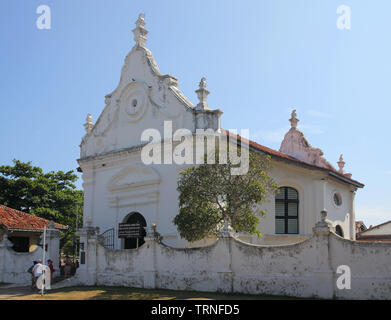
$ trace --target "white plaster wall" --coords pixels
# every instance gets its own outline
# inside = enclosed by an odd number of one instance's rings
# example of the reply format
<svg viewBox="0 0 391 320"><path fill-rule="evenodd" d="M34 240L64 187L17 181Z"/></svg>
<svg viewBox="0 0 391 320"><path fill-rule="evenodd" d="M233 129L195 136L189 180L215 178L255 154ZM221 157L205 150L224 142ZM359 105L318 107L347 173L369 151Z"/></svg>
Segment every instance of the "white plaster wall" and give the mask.
<svg viewBox="0 0 391 320"><path fill-rule="evenodd" d="M89 284L115 285L182 290L214 291L282 295L302 297L311 297L353 299L391 299L391 244L364 243L346 240L327 232L319 232L301 243L279 246L251 245L231 237L220 238L212 245L201 248L180 249L167 246L148 238L145 244L138 249L122 250L110 250L103 247L94 240L85 239L89 266L82 265L78 271L77 278L80 283ZM348 265L352 271L351 290L340 290L335 283L338 277L337 268L341 265ZM93 280L90 275L96 275Z"/></svg>
<svg viewBox="0 0 391 320"><path fill-rule="evenodd" d="M367 299L391 299L391 243L367 242L359 242L342 239L334 234L330 234L330 243L331 265L334 270L341 265L348 265L351 271L351 290L335 290L335 295L337 298L342 297L349 299L355 299L358 295Z"/></svg>
<svg viewBox="0 0 391 320"><path fill-rule="evenodd" d="M155 223L158 230L164 238L164 242L171 246L184 247L189 245L184 239L180 239L176 228L172 221L179 211L178 204L177 180L180 172L186 166L181 166L174 163L170 165L156 164L145 166L140 160L140 149L134 149L133 151L105 155L89 161L80 161L84 177L88 178L83 186L85 190L85 219L90 215L92 219L92 224L100 228L101 233L110 228L118 229L118 223L124 222L125 217L132 212L140 212L146 220L148 227ZM252 243L265 244L277 244L292 243L304 240L312 234L312 228L320 217L313 212L320 212L324 207L328 212L328 221L333 228L338 224L343 228L345 238L351 238L350 230L353 221L351 217L352 207L352 194L350 186L330 179L324 180L328 177L320 171L313 171L278 161L273 161L274 166L270 174L279 186L290 186L299 191L299 235L275 235L275 206L274 195L270 195L260 208L266 210L266 218L261 218L259 228L264 236L260 237L247 235L241 235L242 240ZM125 172L121 178L122 171L130 166L142 170L147 167L147 173L140 171L145 177L146 182L154 179L154 183L144 186L139 184L137 179L142 180L142 176L134 178L130 173ZM121 190L110 191L110 182L115 177L121 177L117 184ZM342 204L339 208L334 204L333 197L334 192L338 192L342 198ZM199 246L211 244L214 240L198 242L192 246ZM115 233L116 249L121 248L121 241Z"/></svg>
<svg viewBox="0 0 391 320"><path fill-rule="evenodd" d="M350 218L352 210L352 187L327 177L324 173L314 170L313 171L279 161L273 161L273 168L270 175L279 187L287 186L295 188L299 193L299 235L285 235L275 234L275 205L274 196L270 196L260 209L266 210L266 217L260 220L259 228L264 236L260 239L254 238L254 243L278 244L289 243L300 241L312 234L312 229L315 224L320 218L320 214L315 214L324 209L328 210L327 219L334 228L338 223L343 229L345 238L350 238L351 234L350 230L353 222ZM340 193L342 197L342 204L339 208L334 204L333 197L334 192Z"/></svg>
<svg viewBox="0 0 391 320"><path fill-rule="evenodd" d="M0 243L0 282L24 284L25 285L31 285L31 274L26 271L33 265L33 260L43 260L43 249L39 246L30 252L17 252L12 249L12 244L7 237L3 237L3 239ZM55 270L54 275L56 276L59 271L58 265L59 257L59 237L60 239L59 231L55 231L49 230L47 235L46 242L48 249L45 254L45 264L49 258L53 261L53 265Z"/></svg>
<svg viewBox="0 0 391 320"><path fill-rule="evenodd" d="M42 260L43 254L43 250L39 247L31 252L22 253L16 252L10 248L0 247L0 273L3 278L0 278L0 282L10 283L14 283L27 285L31 285L31 274L26 271L32 266L34 260L38 259Z"/></svg>
<svg viewBox="0 0 391 320"><path fill-rule="evenodd" d="M83 167L83 170L87 176L94 175L94 183L85 185L85 201L86 209L85 221L90 215L93 225L99 226L101 232L111 228L118 229L118 223L122 223L127 215L132 212L138 212L142 214L146 220L148 227L152 224L156 224L159 230L163 235L167 235L167 242L176 245L178 232L172 221L178 212L178 193L176 189L177 185L178 169L178 165L152 165L147 167L154 171L159 182L146 186L141 185L132 187L131 185L123 190L109 191L109 181L124 168L131 166L144 167L142 163L135 159L139 159L140 153L135 151L135 154L123 156L114 157L110 159L105 158L101 161L96 161L93 167L89 166ZM116 239L116 249L120 248L120 240ZM89 173L89 171L94 171L94 173ZM104 162L105 166L101 166Z"/></svg>

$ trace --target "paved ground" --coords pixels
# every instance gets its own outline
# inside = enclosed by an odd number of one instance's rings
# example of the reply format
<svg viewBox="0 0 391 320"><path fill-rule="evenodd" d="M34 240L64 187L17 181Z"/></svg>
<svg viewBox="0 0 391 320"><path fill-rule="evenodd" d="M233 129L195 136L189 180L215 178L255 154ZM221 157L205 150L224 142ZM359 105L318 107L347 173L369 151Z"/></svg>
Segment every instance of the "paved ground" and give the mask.
<svg viewBox="0 0 391 320"><path fill-rule="evenodd" d="M6 287L0 285L0 300L88 300L172 300L176 299L185 300L218 300L225 299L229 300L233 299L238 300L264 300L289 299L286 297L253 295L230 294L224 294L204 292L181 291L165 290L152 290L135 288L121 287L69 287L50 290L42 296L38 293L32 292L29 286Z"/></svg>

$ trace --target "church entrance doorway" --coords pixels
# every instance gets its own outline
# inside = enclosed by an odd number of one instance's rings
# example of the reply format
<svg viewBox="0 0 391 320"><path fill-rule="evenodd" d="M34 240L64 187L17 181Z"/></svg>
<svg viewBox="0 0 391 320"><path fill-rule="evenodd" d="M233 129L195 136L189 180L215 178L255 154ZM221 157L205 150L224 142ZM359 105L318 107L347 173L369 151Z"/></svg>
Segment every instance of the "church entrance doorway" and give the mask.
<svg viewBox="0 0 391 320"><path fill-rule="evenodd" d="M146 234L145 228L147 225L145 218L141 214L137 212L133 212L124 219L124 223L120 224L124 231L124 235L122 236L123 240L123 249L134 249L139 247L145 243L144 238Z"/></svg>

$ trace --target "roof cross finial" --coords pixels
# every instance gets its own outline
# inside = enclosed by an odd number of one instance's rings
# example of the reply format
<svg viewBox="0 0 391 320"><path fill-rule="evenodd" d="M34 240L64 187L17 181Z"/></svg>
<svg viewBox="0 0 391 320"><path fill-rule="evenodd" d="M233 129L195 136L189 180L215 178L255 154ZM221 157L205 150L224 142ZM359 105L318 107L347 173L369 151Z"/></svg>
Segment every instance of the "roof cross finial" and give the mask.
<svg viewBox="0 0 391 320"><path fill-rule="evenodd" d="M291 124L291 128L295 128L296 130L297 124L299 121L299 119L297 117L296 110L293 110L291 114L291 118L289 120Z"/></svg>
<svg viewBox="0 0 391 320"><path fill-rule="evenodd" d="M86 129L87 134L91 131L94 125L93 124L92 120L92 116L89 112L86 119L86 123L84 125L85 131Z"/></svg>
<svg viewBox="0 0 391 320"><path fill-rule="evenodd" d="M210 110L210 109L207 104L206 99L207 101L207 97L210 92L206 89L206 79L207 78L203 77L200 82L199 85L199 89L195 91L197 94L199 101L199 102L196 107L199 110Z"/></svg>
<svg viewBox="0 0 391 320"><path fill-rule="evenodd" d="M138 20L136 22L136 28L132 30L132 31L134 35L134 41L135 41L137 45L141 46L145 46L144 45L147 39L146 37L148 33L148 30L144 28L145 26L145 14L141 13L143 14L139 14Z"/></svg>
<svg viewBox="0 0 391 320"><path fill-rule="evenodd" d="M337 162L339 169L339 173L344 174L344 168L345 162L343 160L343 155L341 154L338 162Z"/></svg>

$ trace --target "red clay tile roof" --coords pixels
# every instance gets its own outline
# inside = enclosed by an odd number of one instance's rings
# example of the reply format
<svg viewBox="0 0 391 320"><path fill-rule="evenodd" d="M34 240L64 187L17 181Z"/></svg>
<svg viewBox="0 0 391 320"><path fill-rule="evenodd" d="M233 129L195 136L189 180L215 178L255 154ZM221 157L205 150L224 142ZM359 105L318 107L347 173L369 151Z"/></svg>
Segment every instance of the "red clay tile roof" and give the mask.
<svg viewBox="0 0 391 320"><path fill-rule="evenodd" d="M381 235L357 235L356 240L359 241L387 241L391 242L391 235L389 234L385 234Z"/></svg>
<svg viewBox="0 0 391 320"><path fill-rule="evenodd" d="M383 223L373 226L371 226L365 230L359 233L358 235L363 234L361 233L366 233L366 232L377 228L384 225L391 223L391 220L387 221ZM364 236L368 236L370 235L366 235Z"/></svg>
<svg viewBox="0 0 391 320"><path fill-rule="evenodd" d="M222 131L231 136L234 137L236 136L238 141L242 141L249 144L249 146L253 148L280 160L284 160L293 164L300 165L306 167L310 169L314 169L326 172L332 176L342 181L353 185L361 188L365 186L362 183L347 177L341 174L336 170L328 169L312 164L302 161L278 151L274 150L242 137L240 135L236 135L228 131L229 130L222 129Z"/></svg>
<svg viewBox="0 0 391 320"><path fill-rule="evenodd" d="M4 206L5 205L0 205L0 226L4 226L7 230L25 230L38 231L43 230L44 226L48 226L51 221L41 218L37 217L27 213ZM60 229L67 229L68 227L62 224L54 223L55 228Z"/></svg>

